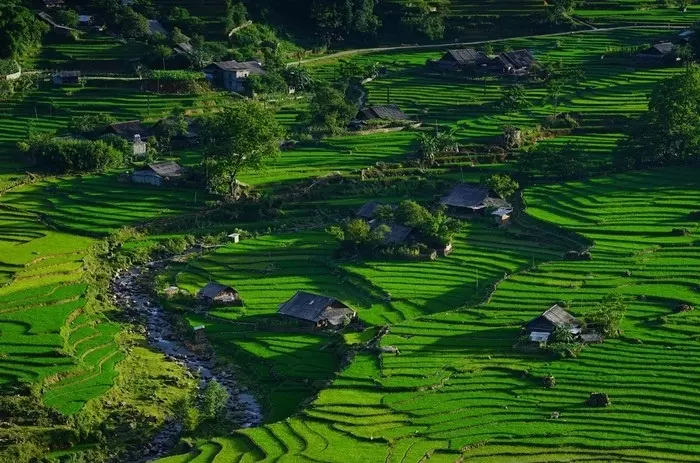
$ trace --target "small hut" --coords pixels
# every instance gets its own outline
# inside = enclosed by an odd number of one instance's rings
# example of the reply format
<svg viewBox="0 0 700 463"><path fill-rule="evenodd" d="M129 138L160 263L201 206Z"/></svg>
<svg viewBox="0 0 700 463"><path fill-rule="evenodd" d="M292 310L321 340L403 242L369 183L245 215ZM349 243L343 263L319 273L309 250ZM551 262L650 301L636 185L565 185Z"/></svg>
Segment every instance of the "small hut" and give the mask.
<svg viewBox="0 0 700 463"><path fill-rule="evenodd" d="M374 218L378 208L383 204L377 201L371 201L364 204L356 213L356 217L361 218L366 220L370 220Z"/></svg>
<svg viewBox="0 0 700 463"><path fill-rule="evenodd" d="M478 185L466 183L462 183L455 186L449 193L449 194L441 199L440 203L448 208L449 212L455 214L472 214L483 211L486 207L486 201L489 197L489 189L485 187Z"/></svg>
<svg viewBox="0 0 700 463"><path fill-rule="evenodd" d="M303 291L298 291L293 297L279 306L278 314L299 320L316 328L333 328L341 326L348 321L356 317L356 312L340 301L334 298L315 294Z"/></svg>
<svg viewBox="0 0 700 463"><path fill-rule="evenodd" d="M500 226L506 226L510 223L513 210L511 208L501 207L492 212L491 214L494 218L496 224Z"/></svg>
<svg viewBox="0 0 700 463"><path fill-rule="evenodd" d="M572 334L578 336L581 332L581 326L577 319L563 308L557 304L555 304L542 314L525 325L524 330L530 341L538 343L546 343L557 328L568 328Z"/></svg>
<svg viewBox="0 0 700 463"><path fill-rule="evenodd" d="M235 305L237 306L242 305L243 302L238 291L231 287L215 282L211 282L199 291L198 296L204 303L211 306L216 305Z"/></svg>
<svg viewBox="0 0 700 463"><path fill-rule="evenodd" d="M59 71L53 74L52 79L54 85L75 85L80 83L81 72L76 70L74 71L67 71Z"/></svg>
<svg viewBox="0 0 700 463"><path fill-rule="evenodd" d="M146 165L146 168L135 171L131 177L133 183L148 184L156 186L161 186L165 183L179 178L184 175L185 171L179 164L171 161L155 163Z"/></svg>

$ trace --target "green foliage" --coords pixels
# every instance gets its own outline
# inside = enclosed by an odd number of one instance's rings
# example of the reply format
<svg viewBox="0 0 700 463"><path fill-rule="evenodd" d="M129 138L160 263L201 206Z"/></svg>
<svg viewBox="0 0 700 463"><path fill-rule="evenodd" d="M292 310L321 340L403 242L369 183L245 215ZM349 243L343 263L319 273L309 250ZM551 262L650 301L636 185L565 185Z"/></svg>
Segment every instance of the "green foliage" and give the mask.
<svg viewBox="0 0 700 463"><path fill-rule="evenodd" d="M351 103L347 102L342 92L327 84L321 84L316 86L309 105L309 123L311 130L318 130L325 133L336 134L342 132L357 113L357 107Z"/></svg>
<svg viewBox="0 0 700 463"><path fill-rule="evenodd" d="M621 145L616 161L620 165L627 168L639 168L667 163L687 163L700 160L700 68L691 65L682 73L661 82L653 89L650 97L648 110L641 118L638 124L634 125L628 136Z"/></svg>
<svg viewBox="0 0 700 463"><path fill-rule="evenodd" d="M561 180L587 177L593 170L591 160L586 147L570 143L562 147L549 144L540 143L522 152L518 158L518 168L521 173L531 177L540 176L553 177Z"/></svg>
<svg viewBox="0 0 700 463"><path fill-rule="evenodd" d="M510 175L504 174L494 174L486 179L485 184L500 197L505 199L510 196L521 187L518 182L513 179Z"/></svg>
<svg viewBox="0 0 700 463"><path fill-rule="evenodd" d="M19 0L3 0L0 4L0 59L19 59L34 51L40 44L43 34L48 31L48 26L42 21L38 19L32 11L22 5Z"/></svg>
<svg viewBox="0 0 700 463"><path fill-rule="evenodd" d="M75 10L69 9L61 9L52 14L54 19L60 24L64 25L68 27L75 28L79 25L79 14Z"/></svg>
<svg viewBox="0 0 700 463"><path fill-rule="evenodd" d="M117 120L110 114L101 112L96 112L94 113L86 114L78 116L73 116L70 121L68 128L73 132L84 134L93 134L105 129L110 124Z"/></svg>
<svg viewBox="0 0 700 463"><path fill-rule="evenodd" d="M428 246L443 247L451 242L455 234L460 228L460 222L446 215L444 206L432 213L427 209L414 201L406 200L400 203L395 213L395 218L398 222L414 228L422 237L422 241Z"/></svg>
<svg viewBox="0 0 700 463"><path fill-rule="evenodd" d="M219 382L214 379L209 381L203 393L201 415L205 419L217 419L226 408L226 405L229 398L229 393Z"/></svg>
<svg viewBox="0 0 700 463"><path fill-rule="evenodd" d="M237 176L241 171L257 171L263 168L266 162L278 156L280 151L280 144L284 135L284 131L277 121L273 111L257 102L247 101L235 104L203 119L200 135L204 143L206 155L205 161L210 175L210 179L215 184L227 183L230 195L235 195Z"/></svg>
<svg viewBox="0 0 700 463"><path fill-rule="evenodd" d="M71 139L58 139L43 135L33 136L19 144L20 149L42 169L54 173L68 173L97 172L121 165L123 161L124 154L102 140L95 141Z"/></svg>
<svg viewBox="0 0 700 463"><path fill-rule="evenodd" d="M506 88L501 99L498 103L498 105L506 114L519 111L530 106L531 105L527 98L525 87L520 84L514 84Z"/></svg>
<svg viewBox="0 0 700 463"><path fill-rule="evenodd" d="M584 320L588 327L596 330L606 337L617 337L620 333L620 326L627 310L627 304L625 299L622 295L613 293L606 296L602 301L598 302L593 310L584 314Z"/></svg>
<svg viewBox="0 0 700 463"><path fill-rule="evenodd" d="M454 134L451 130L451 132L421 133L418 138L418 148L417 152L420 159L425 165L432 165L435 161L437 155L450 151L458 151L459 145Z"/></svg>

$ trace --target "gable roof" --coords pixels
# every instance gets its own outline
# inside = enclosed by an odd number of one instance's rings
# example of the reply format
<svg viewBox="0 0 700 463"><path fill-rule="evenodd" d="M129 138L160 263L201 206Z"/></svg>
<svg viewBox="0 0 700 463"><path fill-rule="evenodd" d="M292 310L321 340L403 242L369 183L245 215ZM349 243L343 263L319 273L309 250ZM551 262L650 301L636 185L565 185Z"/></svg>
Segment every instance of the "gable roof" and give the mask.
<svg viewBox="0 0 700 463"><path fill-rule="evenodd" d="M529 50L525 49L515 50L516 51L505 52L498 55L497 59L506 66L515 69L520 69L530 67L536 60Z"/></svg>
<svg viewBox="0 0 700 463"><path fill-rule="evenodd" d="M373 218L375 214L377 209L383 204L377 201L370 201L365 204L356 212L356 216L362 218L369 219Z"/></svg>
<svg viewBox="0 0 700 463"><path fill-rule="evenodd" d="M558 327L569 325L573 325L577 323L577 319L569 313L562 307L556 304L542 314L541 317Z"/></svg>
<svg viewBox="0 0 700 463"><path fill-rule="evenodd" d="M353 317L356 313L346 305L334 298L315 294L303 291L298 291L295 295L287 301L281 304L278 311L279 314L296 318L315 323L326 320L332 325L340 325L346 317Z"/></svg>
<svg viewBox="0 0 700 463"><path fill-rule="evenodd" d="M221 71L235 72L247 70L252 74L261 75L265 73L264 69L261 63L254 61L239 62L235 60L214 62L205 67L205 70L212 70L217 69Z"/></svg>
<svg viewBox="0 0 700 463"><path fill-rule="evenodd" d="M461 183L454 187L449 194L441 199L440 203L446 206L453 207L472 208L476 208L480 209L485 207L484 202L489 196L489 192L488 188L478 185L466 183Z"/></svg>
<svg viewBox="0 0 700 463"><path fill-rule="evenodd" d="M659 43L654 45L642 53L645 54L652 54L664 56L669 54L674 51L674 45L670 42Z"/></svg>
<svg viewBox="0 0 700 463"><path fill-rule="evenodd" d="M146 127L138 120L119 122L108 125L105 131L108 132L112 132L122 137L130 140L134 138L135 135L139 135L143 138L147 138L150 133L150 129Z"/></svg>
<svg viewBox="0 0 700 463"><path fill-rule="evenodd" d="M386 120L408 120L409 118L396 104L389 104L387 105L377 105L368 107L361 110L359 116L367 120L379 119Z"/></svg>
<svg viewBox="0 0 700 463"><path fill-rule="evenodd" d="M176 53L185 54L190 54L194 52L194 48L190 43L186 42L182 42L177 44L174 48L174 49Z"/></svg>
<svg viewBox="0 0 700 463"><path fill-rule="evenodd" d="M447 60L454 61L460 65L464 65L473 64L486 61L488 59L485 54L476 50L472 48L466 49L456 49L448 50L441 60Z"/></svg>
<svg viewBox="0 0 700 463"><path fill-rule="evenodd" d="M164 27L157 19L149 19L148 22L148 33L152 35L157 33L168 36L168 34L167 30Z"/></svg>
<svg viewBox="0 0 700 463"><path fill-rule="evenodd" d="M413 228L404 225L388 223L376 220L374 220L370 223L372 231L373 230L382 225L389 226L390 230L384 237L383 243L387 245L398 245L404 243L413 232Z"/></svg>
<svg viewBox="0 0 700 463"><path fill-rule="evenodd" d="M238 292L234 288L215 282L210 282L203 288L199 292L199 296L213 299L221 293L225 291L232 291L236 293Z"/></svg>
<svg viewBox="0 0 700 463"><path fill-rule="evenodd" d="M163 162L148 164L147 168L154 172L158 175L162 177L176 177L180 176L184 173L184 169L178 164L172 161Z"/></svg>

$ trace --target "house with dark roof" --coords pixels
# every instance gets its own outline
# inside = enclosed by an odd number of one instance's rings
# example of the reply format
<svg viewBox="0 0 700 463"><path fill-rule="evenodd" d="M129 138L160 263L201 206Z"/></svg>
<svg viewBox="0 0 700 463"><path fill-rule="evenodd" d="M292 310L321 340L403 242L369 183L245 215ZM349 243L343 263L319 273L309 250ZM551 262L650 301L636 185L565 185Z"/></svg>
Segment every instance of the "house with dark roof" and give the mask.
<svg viewBox="0 0 700 463"><path fill-rule="evenodd" d="M185 173L185 169L175 162L169 161L149 164L145 168L136 171L130 176L133 183L147 184L157 186L161 186L165 183L182 177Z"/></svg>
<svg viewBox="0 0 700 463"><path fill-rule="evenodd" d="M479 185L467 183L462 183L457 185L444 197L439 202L448 208L448 212L455 214L472 214L484 210L487 206L487 201L490 197L488 188Z"/></svg>
<svg viewBox="0 0 700 463"><path fill-rule="evenodd" d="M54 85L74 85L79 83L81 75L81 72L76 70L72 71L65 70L63 71L58 71L52 75L52 80Z"/></svg>
<svg viewBox="0 0 700 463"><path fill-rule="evenodd" d="M210 282L198 292L198 297L201 301L210 306L217 305L222 305L237 306L242 305L243 302L238 291L231 287L217 282Z"/></svg>
<svg viewBox="0 0 700 463"><path fill-rule="evenodd" d="M249 77L253 75L262 75L266 72L260 62L254 61L240 62L233 60L229 61L215 62L208 65L203 70L207 79L214 84L235 92L242 92L246 91L245 84Z"/></svg>
<svg viewBox="0 0 700 463"><path fill-rule="evenodd" d="M374 219L369 222L372 231L373 230L384 225L390 228L388 233L384 236L383 244L387 246L399 246L405 244L411 237L413 233L413 228L404 225L393 223L387 223Z"/></svg>
<svg viewBox="0 0 700 463"><path fill-rule="evenodd" d="M342 302L334 298L315 294L303 291L298 291L293 297L279 306L278 314L282 316L297 319L316 328L341 327L348 322L356 317L356 312Z"/></svg>
<svg viewBox="0 0 700 463"><path fill-rule="evenodd" d="M136 135L138 135L141 140L145 140L149 138L151 134L151 129L145 126L138 120L119 122L108 125L104 130L103 135L112 134L116 135L129 141L134 141Z"/></svg>
<svg viewBox="0 0 700 463"><path fill-rule="evenodd" d="M675 45L670 42L664 42L656 44L645 50L635 55L635 60L638 65L649 66L668 65L681 60L679 56L678 56Z"/></svg>
<svg viewBox="0 0 700 463"><path fill-rule="evenodd" d="M494 217L495 223L500 226L506 226L510 223L512 214L513 213L513 209L509 207L500 207L491 213L491 216Z"/></svg>
<svg viewBox="0 0 700 463"><path fill-rule="evenodd" d="M160 34L164 36L168 36L168 32L165 28L160 22L159 20L155 19L148 19L148 29L147 33L150 35Z"/></svg>
<svg viewBox="0 0 700 463"><path fill-rule="evenodd" d="M153 125L150 130L150 133L156 135L167 133L170 137L172 148L181 148L196 145L199 143L199 130L200 126L198 120L191 118L185 118L186 128L184 132L180 131L180 127L177 127L178 121L174 118L162 118Z"/></svg>
<svg viewBox="0 0 700 463"><path fill-rule="evenodd" d="M371 201L364 204L356 213L356 217L365 219L370 220L374 218L377 210L383 204L377 201Z"/></svg>
<svg viewBox="0 0 700 463"><path fill-rule="evenodd" d="M520 76L528 74L533 65L536 63L536 59L529 50L524 49L507 52L503 52L490 61L488 66L492 71L510 75Z"/></svg>
<svg viewBox="0 0 700 463"><path fill-rule="evenodd" d="M578 336L581 332L581 326L578 320L571 314L562 307L557 304L555 304L539 316L526 324L523 328L530 341L538 343L546 343L556 329L567 329L574 335Z"/></svg>
<svg viewBox="0 0 700 463"><path fill-rule="evenodd" d="M472 48L466 49L457 49L449 50L438 60L432 62L438 69L451 71L469 69L484 66L488 64L489 60L488 56L483 53Z"/></svg>
<svg viewBox="0 0 700 463"><path fill-rule="evenodd" d="M360 110L356 119L360 121L383 120L387 121L398 120L402 121L411 119L395 104L388 104L386 105L380 105L370 106Z"/></svg>

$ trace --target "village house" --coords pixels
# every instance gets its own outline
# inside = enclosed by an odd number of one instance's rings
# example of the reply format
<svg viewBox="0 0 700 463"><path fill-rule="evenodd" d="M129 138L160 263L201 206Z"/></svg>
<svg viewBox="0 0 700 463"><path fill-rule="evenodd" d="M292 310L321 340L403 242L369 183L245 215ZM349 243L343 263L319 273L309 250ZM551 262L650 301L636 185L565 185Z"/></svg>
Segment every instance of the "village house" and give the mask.
<svg viewBox="0 0 700 463"><path fill-rule="evenodd" d="M461 183L454 187L449 194L441 199L440 203L448 208L448 212L455 214L473 214L482 211L487 207L486 202L489 197L489 189L485 187L478 185L466 183Z"/></svg>
<svg viewBox="0 0 700 463"><path fill-rule="evenodd" d="M81 71L69 71L65 70L56 72L52 76L52 80L54 85L74 85L79 84L81 75Z"/></svg>
<svg viewBox="0 0 700 463"><path fill-rule="evenodd" d="M210 306L217 305L235 305L237 306L242 305L243 302L237 290L231 287L215 282L210 282L198 292L198 298L206 304Z"/></svg>
<svg viewBox="0 0 700 463"><path fill-rule="evenodd" d="M674 45L670 42L665 42L656 44L645 50L635 55L636 64L644 66L655 66L668 65L681 60L677 53Z"/></svg>
<svg viewBox="0 0 700 463"><path fill-rule="evenodd" d="M364 204L356 213L356 217L364 219L368 221L374 219L377 209L383 204L377 201L371 201Z"/></svg>
<svg viewBox="0 0 700 463"><path fill-rule="evenodd" d="M177 133L171 137L171 144L173 148L184 148L193 146L199 144L199 124L194 118L184 118L187 125L185 133ZM174 127L177 122L175 118L162 118L151 127L150 132L152 134L158 135L160 133L170 132L170 133L178 131Z"/></svg>
<svg viewBox="0 0 700 463"><path fill-rule="evenodd" d="M168 161L149 164L143 169L137 170L130 176L133 183L148 184L156 186L161 186L165 183L181 177L185 174L185 169L175 162Z"/></svg>
<svg viewBox="0 0 700 463"><path fill-rule="evenodd" d="M234 60L229 61L215 62L210 64L203 70L207 79L216 85L223 87L231 91L238 92L243 92L246 90L245 83L251 75L263 75L265 72L261 64L256 61L238 62Z"/></svg>
<svg viewBox="0 0 700 463"><path fill-rule="evenodd" d="M536 62L536 60L529 50L525 49L524 49L501 53L489 62L488 67L494 72L517 76L527 75Z"/></svg>
<svg viewBox="0 0 700 463"><path fill-rule="evenodd" d="M342 326L356 317L356 312L340 301L334 298L315 294L303 291L298 291L293 297L279 306L278 314L287 317L293 318L301 321L316 328L334 328Z"/></svg>
<svg viewBox="0 0 700 463"><path fill-rule="evenodd" d="M138 120L133 120L131 121L118 122L108 125L103 132L103 135L110 134L116 135L128 141L133 141L135 136L138 134L141 140L147 140L151 134L151 129L145 126Z"/></svg>
<svg viewBox="0 0 700 463"><path fill-rule="evenodd" d="M391 229L384 237L383 244L390 246L399 246L405 244L411 237L413 233L413 228L403 225L392 223L387 223L374 219L369 222L372 231L381 226L385 225Z"/></svg>
<svg viewBox="0 0 700 463"><path fill-rule="evenodd" d="M401 121L405 121L410 119L396 104L388 104L386 105L377 105L364 108L360 110L356 118L359 121L368 121L377 120L392 121L396 120Z"/></svg>
<svg viewBox="0 0 700 463"><path fill-rule="evenodd" d="M563 308L557 304L555 304L541 315L528 323L524 327L524 331L530 341L536 343L546 343L554 332L558 329L568 329L572 335L578 336L581 332L581 326L577 319Z"/></svg>
<svg viewBox="0 0 700 463"><path fill-rule="evenodd" d="M448 50L439 60L431 62L435 67L441 70L452 71L469 69L488 65L489 60L488 56L483 53L472 48L467 49L458 49Z"/></svg>
<svg viewBox="0 0 700 463"><path fill-rule="evenodd" d="M158 20L154 19L148 19L148 35L160 34L167 37L168 36L168 32L162 24Z"/></svg>

